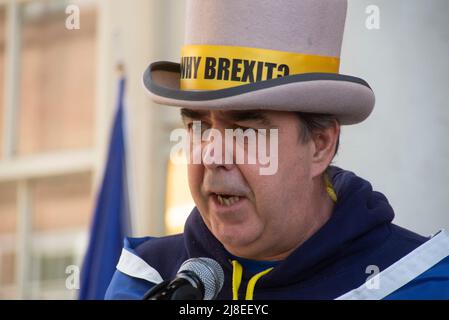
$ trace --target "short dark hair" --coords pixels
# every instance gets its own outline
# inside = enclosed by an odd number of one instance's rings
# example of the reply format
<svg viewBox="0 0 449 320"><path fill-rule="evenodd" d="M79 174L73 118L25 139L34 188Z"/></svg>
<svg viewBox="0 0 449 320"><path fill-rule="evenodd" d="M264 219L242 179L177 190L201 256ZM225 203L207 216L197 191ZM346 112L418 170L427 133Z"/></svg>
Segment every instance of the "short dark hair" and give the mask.
<svg viewBox="0 0 449 320"><path fill-rule="evenodd" d="M331 126L335 121L339 123L338 119L335 116L327 114L308 113L300 112L295 112L300 121L300 126L301 130L300 135L301 142L306 143L312 138L312 134L317 131L325 129ZM335 148L334 157L337 153L339 148L340 140L340 136L339 134Z"/></svg>

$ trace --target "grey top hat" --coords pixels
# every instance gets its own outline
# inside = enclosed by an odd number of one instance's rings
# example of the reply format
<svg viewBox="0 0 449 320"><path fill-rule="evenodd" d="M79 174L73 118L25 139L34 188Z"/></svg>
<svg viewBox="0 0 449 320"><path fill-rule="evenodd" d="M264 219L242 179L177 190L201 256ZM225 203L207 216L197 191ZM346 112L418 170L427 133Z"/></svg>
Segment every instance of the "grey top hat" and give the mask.
<svg viewBox="0 0 449 320"><path fill-rule="evenodd" d="M195 109L218 110L272 110L309 112L335 115L342 124L356 124L366 119L373 110L375 99L373 91L364 80L339 73L340 55L347 9L347 0L187 0L187 10L186 31L181 63L163 62L152 63L146 70L143 77L143 83L154 101L161 104Z"/></svg>

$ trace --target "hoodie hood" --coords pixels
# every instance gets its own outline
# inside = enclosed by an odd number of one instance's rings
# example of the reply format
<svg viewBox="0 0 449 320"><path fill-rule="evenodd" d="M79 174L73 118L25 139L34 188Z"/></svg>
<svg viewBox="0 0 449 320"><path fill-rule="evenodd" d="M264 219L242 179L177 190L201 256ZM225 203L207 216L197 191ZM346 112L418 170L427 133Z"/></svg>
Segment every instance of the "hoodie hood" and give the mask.
<svg viewBox="0 0 449 320"><path fill-rule="evenodd" d="M382 242L389 234L387 227L394 218L394 213L385 196L373 190L370 183L351 172L335 167L330 167L328 173L338 199L331 217L312 237L307 240L268 274L259 280L258 287L279 287L303 280L341 259L354 253L368 248ZM232 273L232 266L230 260L232 256L212 234L204 223L199 211L195 208L190 215L185 225L184 236L185 245L189 256L209 256L216 260L223 266L225 273Z"/></svg>
<svg viewBox="0 0 449 320"><path fill-rule="evenodd" d="M142 298L147 290L164 279L173 279L184 261L191 258L206 257L214 259L223 267L225 281L217 299L301 299L372 298L385 298L390 292L395 297L412 292L437 293L429 296L441 296L449 281L449 275L441 270L447 270L445 262L440 266L439 261L449 255L449 234L442 232L430 239L392 224L394 213L385 196L373 190L371 184L353 173L336 167L329 167L328 177L338 198L330 219L312 236L302 244L285 259L269 265L232 256L212 234L204 223L199 211L195 208L186 221L184 233L160 238L138 238L125 240L125 247L108 290L107 298ZM382 274L383 290L368 290L365 284L372 275L373 268ZM435 273L442 280L435 284Z"/></svg>

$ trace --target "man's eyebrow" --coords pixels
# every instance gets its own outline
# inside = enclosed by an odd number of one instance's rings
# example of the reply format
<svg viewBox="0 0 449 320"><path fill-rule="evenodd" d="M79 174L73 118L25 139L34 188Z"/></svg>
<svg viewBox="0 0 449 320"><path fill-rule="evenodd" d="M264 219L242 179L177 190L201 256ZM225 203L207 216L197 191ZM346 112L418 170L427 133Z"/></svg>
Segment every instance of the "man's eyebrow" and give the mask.
<svg viewBox="0 0 449 320"><path fill-rule="evenodd" d="M200 119L204 118L208 115L208 111L194 110L190 109L182 108L180 112L181 114L182 119L185 120L186 118L193 119Z"/></svg>
<svg viewBox="0 0 449 320"><path fill-rule="evenodd" d="M263 111L255 110L244 110L242 111L230 111L226 113L225 117L230 120L235 122L256 121L268 126L271 126L271 121L261 112Z"/></svg>
<svg viewBox="0 0 449 320"><path fill-rule="evenodd" d="M229 111L223 111L222 117L230 121L236 122L255 121L259 122L264 125L268 126L272 126L272 122L259 110L233 110ZM199 120L203 119L207 117L209 112L206 110L194 110L185 108L181 108L181 115L183 122L187 119Z"/></svg>

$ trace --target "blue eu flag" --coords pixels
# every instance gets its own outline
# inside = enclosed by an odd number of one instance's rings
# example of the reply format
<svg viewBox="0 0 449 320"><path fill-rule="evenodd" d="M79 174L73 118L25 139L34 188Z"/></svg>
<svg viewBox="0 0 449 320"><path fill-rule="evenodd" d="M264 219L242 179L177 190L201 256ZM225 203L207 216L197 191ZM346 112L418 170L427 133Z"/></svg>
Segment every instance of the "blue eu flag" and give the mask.
<svg viewBox="0 0 449 320"><path fill-rule="evenodd" d="M128 194L126 168L126 154L124 130L124 105L125 79L121 78L119 84L119 90L117 107L109 144L108 157L101 186L98 193L96 205L91 227L90 238L81 273L80 290L79 299L103 299L108 286L115 271L116 265L119 259L125 236L129 235L130 230L130 219L128 201Z"/></svg>

